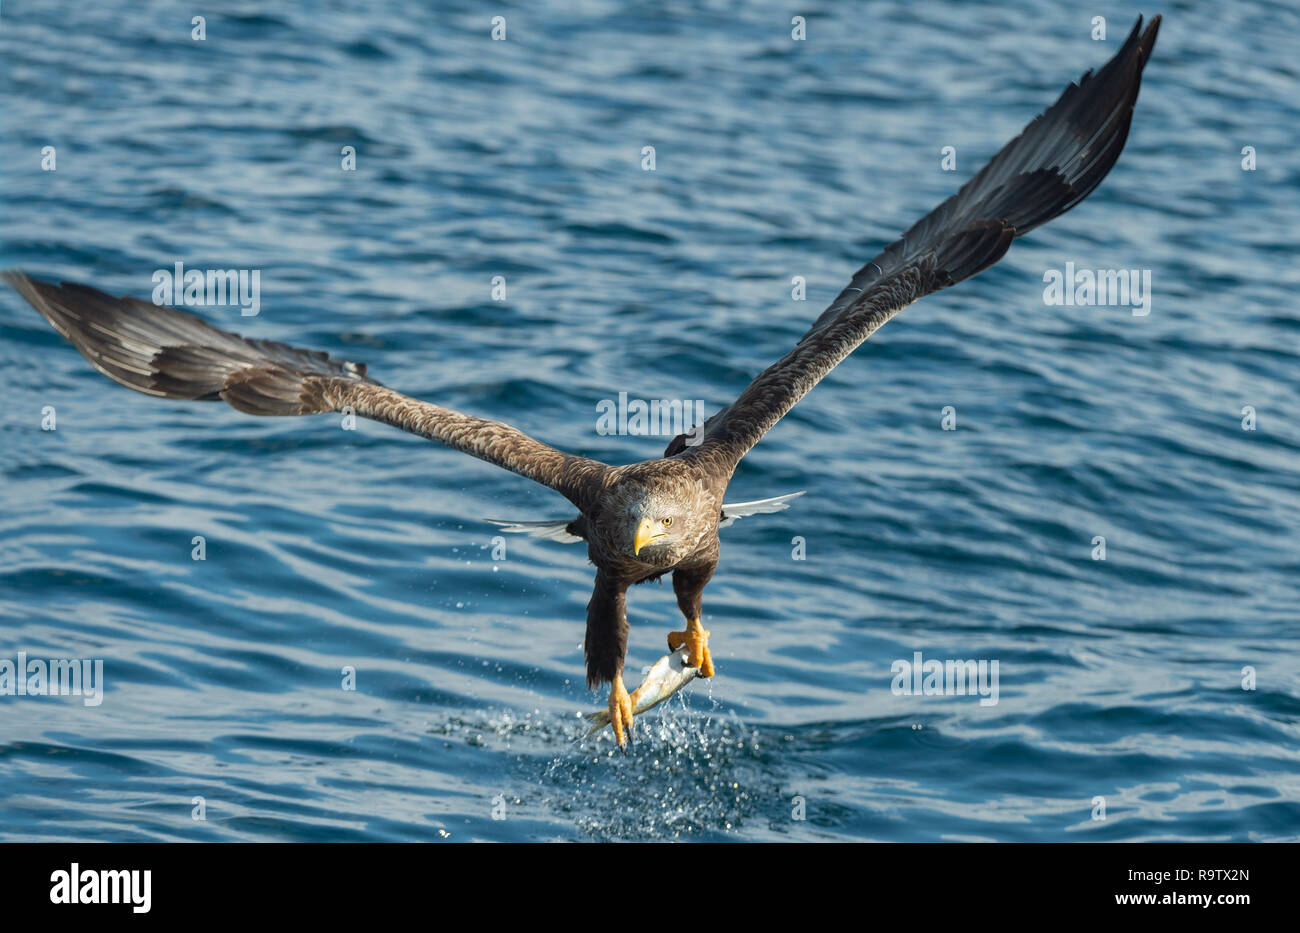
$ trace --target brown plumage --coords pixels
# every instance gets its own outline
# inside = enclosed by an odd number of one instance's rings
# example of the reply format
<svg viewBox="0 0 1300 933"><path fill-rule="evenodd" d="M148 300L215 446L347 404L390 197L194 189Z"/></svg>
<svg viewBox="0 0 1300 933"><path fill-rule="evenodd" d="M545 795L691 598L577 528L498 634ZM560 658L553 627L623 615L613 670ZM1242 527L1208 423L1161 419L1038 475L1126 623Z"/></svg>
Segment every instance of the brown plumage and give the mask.
<svg viewBox="0 0 1300 933"><path fill-rule="evenodd" d="M671 648L685 643L704 677L713 672L701 619L701 595L719 560L718 528L737 516L785 507L781 499L724 506L723 495L739 460L824 376L897 312L925 295L964 280L1000 260L1014 238L1067 211L1093 191L1117 160L1126 139L1144 65L1154 45L1160 16L1143 29L1141 17L1121 49L1097 74L1086 74L958 191L862 268L789 353L754 379L736 401L706 421L702 440L692 446L683 435L671 441L663 458L615 467L557 450L504 423L485 420L401 395L368 377L365 365L333 360L326 354L222 331L187 313L69 283L53 285L9 271L4 278L101 372L129 388L168 399L223 400L240 411L258 415L294 415L351 410L493 463L561 492L580 513L569 522L514 524L510 528L584 540L597 571L587 619L585 650L589 685L612 682L610 706L618 742L630 731L631 715L621 677L627 641L626 590L632 585L673 572L673 587L688 628L668 636Z"/></svg>

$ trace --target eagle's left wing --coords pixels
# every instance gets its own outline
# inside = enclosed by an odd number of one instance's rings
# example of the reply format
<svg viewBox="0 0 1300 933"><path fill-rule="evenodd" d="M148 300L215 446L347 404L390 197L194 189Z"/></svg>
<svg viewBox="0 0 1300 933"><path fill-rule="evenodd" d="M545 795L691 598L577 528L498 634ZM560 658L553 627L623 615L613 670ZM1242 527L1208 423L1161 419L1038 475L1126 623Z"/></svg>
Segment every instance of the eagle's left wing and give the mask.
<svg viewBox="0 0 1300 933"><path fill-rule="evenodd" d="M816 321L791 352L757 376L736 401L706 421L703 439L693 446L684 434L672 440L664 456L711 451L734 464L832 369L901 309L930 293L962 281L999 261L1015 238L1069 210L1090 194L1115 164L1126 140L1143 70L1153 47L1161 18L1157 15L1143 31L1141 17L1119 52L1095 74L1089 72L1072 85L953 196L933 210L864 267Z"/></svg>

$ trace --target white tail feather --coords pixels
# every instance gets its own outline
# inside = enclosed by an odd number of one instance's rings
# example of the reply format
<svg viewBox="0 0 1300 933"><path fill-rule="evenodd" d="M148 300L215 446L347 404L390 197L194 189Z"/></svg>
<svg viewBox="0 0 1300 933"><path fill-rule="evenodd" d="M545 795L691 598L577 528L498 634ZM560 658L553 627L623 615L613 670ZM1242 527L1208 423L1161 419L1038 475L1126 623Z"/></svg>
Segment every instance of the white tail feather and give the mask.
<svg viewBox="0 0 1300 933"><path fill-rule="evenodd" d="M727 527L739 518L757 514L762 514L778 512L787 509L789 501L802 495L806 491L800 491L795 493L771 498L740 503L724 503L722 507L722 515L718 527Z"/></svg>
<svg viewBox="0 0 1300 933"><path fill-rule="evenodd" d="M570 519L547 521L525 522L485 519L490 523L498 526L505 532L526 534L563 543L571 543L584 540L568 532L567 527L574 520Z"/></svg>
<svg viewBox="0 0 1300 933"><path fill-rule="evenodd" d="M506 532L524 534L564 543L579 542L581 538L570 533L567 529L573 519L530 522L486 519L490 523L496 525ZM789 501L802 495L804 491L771 498L739 503L724 503L719 527L726 527L739 518L752 515L778 512L787 509Z"/></svg>

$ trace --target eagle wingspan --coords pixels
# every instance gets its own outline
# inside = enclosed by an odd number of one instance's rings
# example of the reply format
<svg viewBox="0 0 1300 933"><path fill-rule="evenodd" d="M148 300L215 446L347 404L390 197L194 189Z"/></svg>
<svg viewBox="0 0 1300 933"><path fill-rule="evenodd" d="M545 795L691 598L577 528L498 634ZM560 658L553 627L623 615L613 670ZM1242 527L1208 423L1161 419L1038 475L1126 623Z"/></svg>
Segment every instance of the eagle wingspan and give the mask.
<svg viewBox="0 0 1300 933"><path fill-rule="evenodd" d="M481 419L403 395L367 377L365 364L334 360L328 354L273 341L247 338L219 329L188 313L129 297L116 298L87 286L71 283L54 284L32 279L15 270L0 274L105 376L136 391L164 398L208 401L223 400L242 412L258 415L299 415L351 409L356 414L444 444L555 489L582 509L608 467L601 463L559 451L502 422Z"/></svg>
<svg viewBox="0 0 1300 933"><path fill-rule="evenodd" d="M734 402L707 420L702 442L689 447L686 434L673 439L664 455L668 457L689 450L721 449L734 464L820 380L899 310L928 294L971 277L1001 259L1013 239L1069 210L1092 192L1115 164L1126 140L1143 70L1155 42L1161 16L1154 17L1144 31L1141 16L1122 47L1096 74L1088 72L991 159L971 180L860 269L790 353L761 373Z"/></svg>

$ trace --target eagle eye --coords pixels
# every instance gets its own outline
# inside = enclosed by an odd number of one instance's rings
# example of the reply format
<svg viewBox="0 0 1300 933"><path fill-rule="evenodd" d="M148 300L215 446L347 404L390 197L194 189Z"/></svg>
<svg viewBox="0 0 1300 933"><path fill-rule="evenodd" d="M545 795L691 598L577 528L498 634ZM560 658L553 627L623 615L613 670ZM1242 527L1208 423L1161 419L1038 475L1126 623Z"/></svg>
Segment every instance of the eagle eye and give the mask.
<svg viewBox="0 0 1300 933"><path fill-rule="evenodd" d="M673 521L671 517L666 517L662 519L662 524L666 527L671 525Z"/></svg>

